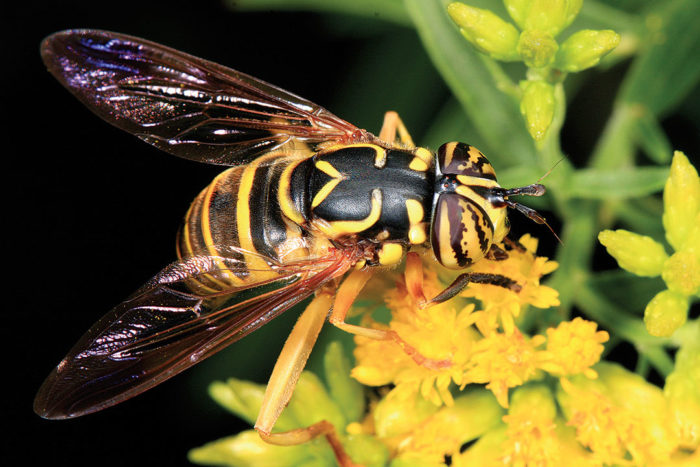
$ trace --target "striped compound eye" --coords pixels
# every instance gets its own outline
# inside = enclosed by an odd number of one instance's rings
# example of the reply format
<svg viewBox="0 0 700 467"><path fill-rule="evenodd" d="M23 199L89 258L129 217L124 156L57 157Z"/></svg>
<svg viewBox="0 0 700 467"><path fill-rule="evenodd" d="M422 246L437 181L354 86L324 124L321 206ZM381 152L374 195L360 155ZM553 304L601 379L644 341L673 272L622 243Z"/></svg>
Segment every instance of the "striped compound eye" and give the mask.
<svg viewBox="0 0 700 467"><path fill-rule="evenodd" d="M478 205L466 198L455 193L444 193L439 196L435 208L431 236L432 248L437 259L444 267L451 269L462 269L482 259L488 251L493 241L494 231L493 225L486 212Z"/></svg>
<svg viewBox="0 0 700 467"><path fill-rule="evenodd" d="M442 174L461 175L490 179L495 181L496 177L494 169L488 160L477 148L462 142L450 142L444 144L438 149L437 156L439 167Z"/></svg>

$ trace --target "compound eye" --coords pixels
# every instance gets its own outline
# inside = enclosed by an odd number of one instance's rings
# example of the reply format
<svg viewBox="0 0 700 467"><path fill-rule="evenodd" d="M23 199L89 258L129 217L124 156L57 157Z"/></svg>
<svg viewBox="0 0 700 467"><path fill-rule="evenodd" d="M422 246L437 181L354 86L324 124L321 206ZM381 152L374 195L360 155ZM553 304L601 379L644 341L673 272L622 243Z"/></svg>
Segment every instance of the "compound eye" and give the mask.
<svg viewBox="0 0 700 467"><path fill-rule="evenodd" d="M444 143L438 150L437 156L439 167L443 174L463 175L496 180L495 171L486 157L476 148L465 143L457 142Z"/></svg>
<svg viewBox="0 0 700 467"><path fill-rule="evenodd" d="M431 243L433 251L437 259L444 267L452 269L463 269L483 258L491 246L494 232L493 226L489 218L482 208L457 194L447 193L439 196L435 209L431 233Z"/></svg>

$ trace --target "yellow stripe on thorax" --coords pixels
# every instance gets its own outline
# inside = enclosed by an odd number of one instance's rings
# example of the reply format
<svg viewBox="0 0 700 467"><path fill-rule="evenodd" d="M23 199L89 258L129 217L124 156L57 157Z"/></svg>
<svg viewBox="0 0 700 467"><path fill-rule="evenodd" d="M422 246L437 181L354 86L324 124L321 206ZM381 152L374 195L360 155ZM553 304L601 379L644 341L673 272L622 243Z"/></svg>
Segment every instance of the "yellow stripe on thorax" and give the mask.
<svg viewBox="0 0 700 467"><path fill-rule="evenodd" d="M329 221L331 222L322 221L316 223L316 227L330 238L337 238L342 236L367 230L371 227L380 219L382 207L382 190L374 188L371 194L371 206L370 213L364 219L347 221Z"/></svg>
<svg viewBox="0 0 700 467"><path fill-rule="evenodd" d="M312 209L322 203L324 199L328 196L339 183L346 178L334 167L329 162L322 160L315 162L315 167L322 172L330 176L332 179L327 183L317 192L312 201L311 205Z"/></svg>

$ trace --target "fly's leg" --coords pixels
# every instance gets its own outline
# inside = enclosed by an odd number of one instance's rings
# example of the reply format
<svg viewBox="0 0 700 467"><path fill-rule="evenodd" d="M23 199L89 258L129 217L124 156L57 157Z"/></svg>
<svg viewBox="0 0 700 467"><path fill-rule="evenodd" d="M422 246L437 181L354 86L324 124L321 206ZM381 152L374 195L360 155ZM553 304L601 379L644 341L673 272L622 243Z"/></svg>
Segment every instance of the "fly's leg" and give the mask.
<svg viewBox="0 0 700 467"><path fill-rule="evenodd" d="M321 289L299 318L286 341L269 380L255 427L262 439L269 443L277 445L294 445L303 443L321 435L325 436L332 448L341 467L352 467L356 466L344 450L333 426L330 422L323 420L308 427L272 434L272 429L284 408L288 403L298 380L329 311L333 303L334 287L330 286Z"/></svg>
<svg viewBox="0 0 700 467"><path fill-rule="evenodd" d="M423 289L423 266L420 258L415 252L407 253L405 276L406 285L408 291L422 309L423 308L449 300L455 296L471 282L475 283L496 285L502 287L518 292L521 290L521 286L511 279L503 275L471 272L461 274L448 286L434 297L428 300L425 296Z"/></svg>
<svg viewBox="0 0 700 467"><path fill-rule="evenodd" d="M378 137L384 141L392 143L399 142L403 145L410 148L416 147L404 124L396 111L389 111L385 113L383 124Z"/></svg>
<svg viewBox="0 0 700 467"><path fill-rule="evenodd" d="M437 360L426 357L420 353L417 349L406 342L393 330L374 329L351 324L345 322L348 310L373 273L370 269L354 270L344 281L338 289L329 321L335 326L349 333L360 336L378 340L391 340L398 344L406 354L410 356L417 364L434 369L446 368L452 364L449 360Z"/></svg>

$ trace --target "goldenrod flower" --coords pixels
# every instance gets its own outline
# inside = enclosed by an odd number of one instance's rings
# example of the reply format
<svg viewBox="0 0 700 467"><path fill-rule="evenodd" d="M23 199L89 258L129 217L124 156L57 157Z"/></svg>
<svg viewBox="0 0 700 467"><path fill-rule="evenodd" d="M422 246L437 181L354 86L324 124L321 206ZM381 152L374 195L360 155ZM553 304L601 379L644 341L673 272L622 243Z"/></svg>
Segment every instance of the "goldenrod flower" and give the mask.
<svg viewBox="0 0 700 467"><path fill-rule="evenodd" d="M558 292L550 287L540 284L541 277L550 273L558 267L558 263L547 258L536 256L538 240L527 234L519 238L519 242L526 250L513 249L508 252L508 258L501 261L494 261L483 259L470 268L470 271L503 275L515 281L523 288L518 292L492 285L480 284L471 284L462 292L461 296L475 298L480 300L482 308L475 313L474 320L480 332L485 335L489 335L498 328L499 322L507 336L514 332L514 318L518 317L525 306L530 305L543 309L559 305Z"/></svg>
<svg viewBox="0 0 700 467"><path fill-rule="evenodd" d="M546 350L538 353L541 361L539 367L551 374L563 376L582 373L589 378L597 378L597 373L590 367L598 362L604 349L602 344L610 338L606 331L596 331L597 327L596 323L578 317L569 322L562 322L555 328L551 328L546 331L547 338Z"/></svg>
<svg viewBox="0 0 700 467"><path fill-rule="evenodd" d="M668 404L660 389L648 383L642 378L618 366L607 363L600 363L597 368L600 378L594 381L586 378L562 379L560 392L557 397L571 426L575 427L577 440L584 446L591 450L595 458L603 464L626 464L631 458L634 465L658 465L663 462L668 462L679 447L679 439L669 416Z"/></svg>
<svg viewBox="0 0 700 467"><path fill-rule="evenodd" d="M377 386L393 383L397 387L393 390L404 399L411 399L417 392L436 405L454 402L448 388L451 383L462 384L463 369L471 354L471 346L480 336L471 328L473 304L457 312L453 300L422 310L403 286L388 290L385 296L386 303L393 315L389 328L397 333L402 340L412 347L423 357L437 363L433 365L419 365L404 349L393 341L381 341L360 337L355 338L356 345L355 356L357 364L350 374L363 384ZM438 283L436 272L427 268L424 285L427 295L435 295L444 287ZM372 327L383 328L388 327L375 322L368 322Z"/></svg>
<svg viewBox="0 0 700 467"><path fill-rule="evenodd" d="M417 394L437 405L454 403L450 387L452 383L462 388L469 383L486 384L486 388L492 391L501 405L507 408L509 389L519 386L534 377L544 362L553 362L553 358L542 357L536 348L546 341L542 336L528 337L519 332L513 321L527 304L545 308L558 304L557 291L540 284L541 277L557 268L557 263L535 255L537 240L526 234L520 240L523 250L516 248L510 250L508 258L500 261L481 260L470 271L504 275L516 281L522 287L519 292L492 285L469 284L461 296L480 300L481 310L474 312L475 305L471 303L456 310L458 301L454 300L425 309L420 309L403 285L390 290L385 295L385 303L392 313L392 320L388 326L373 322L365 323L375 327L391 329L418 354L430 362L421 363L393 341L378 341L356 336L356 365L351 375L364 384L376 386L394 384L391 396L410 402ZM438 282L435 266L426 263L424 288L428 296L435 296L445 285ZM588 367L598 359L600 351L578 356L587 359L576 368ZM570 332L582 332L583 321ZM499 319L506 332L497 332ZM564 374L576 373L572 369ZM582 338L577 342L588 342ZM585 353L590 349L579 349ZM481 333L476 332L473 323Z"/></svg>
<svg viewBox="0 0 700 467"><path fill-rule="evenodd" d="M487 388L493 392L500 404L504 407L508 407L508 389L521 385L533 377L537 370L537 354L535 347L543 342L542 338L528 339L517 330L509 336L499 333L493 334L480 340L476 345L465 374L465 381L472 383L485 383Z"/></svg>

